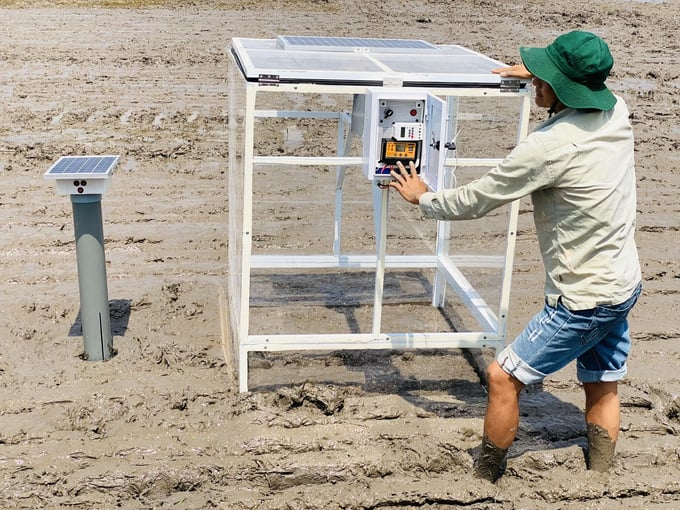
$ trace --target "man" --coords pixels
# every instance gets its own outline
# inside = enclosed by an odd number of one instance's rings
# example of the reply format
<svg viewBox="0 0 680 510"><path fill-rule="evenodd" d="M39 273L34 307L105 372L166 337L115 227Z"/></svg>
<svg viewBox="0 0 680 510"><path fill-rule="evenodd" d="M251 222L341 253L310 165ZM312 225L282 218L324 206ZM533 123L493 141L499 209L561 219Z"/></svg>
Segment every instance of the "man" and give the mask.
<svg viewBox="0 0 680 510"><path fill-rule="evenodd" d="M523 65L493 70L502 75L533 78L536 105L548 109L551 116L513 150L498 166L464 187L430 193L410 162L408 170L399 162L390 185L408 201L419 205L425 217L442 220L475 219L502 205L530 194L533 203L536 231L546 273L544 308L530 320L523 332L497 356L487 369L489 392L481 451L475 465L477 475L493 482L503 473L507 451L514 439L519 423L519 395L525 385L535 384L576 359L577 376L585 391L585 415L588 443L587 468L604 472L612 466L620 421L617 382L627 374L626 361L630 346L627 316L640 293L641 274L634 237L636 201L632 130L625 101L613 95L604 84L614 62L605 42L594 34L576 31L563 34L545 48L519 48Z"/></svg>

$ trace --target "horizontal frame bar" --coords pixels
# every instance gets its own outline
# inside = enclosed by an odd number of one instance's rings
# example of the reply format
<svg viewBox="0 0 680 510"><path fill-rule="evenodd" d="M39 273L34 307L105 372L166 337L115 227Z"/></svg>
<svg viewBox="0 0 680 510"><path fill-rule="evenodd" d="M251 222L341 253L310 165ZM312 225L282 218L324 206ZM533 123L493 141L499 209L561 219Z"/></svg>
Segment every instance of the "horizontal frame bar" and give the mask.
<svg viewBox="0 0 680 510"><path fill-rule="evenodd" d="M376 268L377 259L375 255L299 255L251 255L251 265L252 269L281 268ZM414 267L427 268L437 267L440 262L437 255L386 255L385 264L387 268L410 268ZM455 255L447 257L455 267L480 268L504 268L504 256L465 255ZM444 269L449 270L448 264Z"/></svg>
<svg viewBox="0 0 680 510"><path fill-rule="evenodd" d="M316 350L321 351L355 349L401 349L424 348L471 348L504 347L504 339L495 333L473 332L444 332L440 333L402 333L382 334L377 337L371 334L303 334L249 335L240 345L241 353L269 351Z"/></svg>

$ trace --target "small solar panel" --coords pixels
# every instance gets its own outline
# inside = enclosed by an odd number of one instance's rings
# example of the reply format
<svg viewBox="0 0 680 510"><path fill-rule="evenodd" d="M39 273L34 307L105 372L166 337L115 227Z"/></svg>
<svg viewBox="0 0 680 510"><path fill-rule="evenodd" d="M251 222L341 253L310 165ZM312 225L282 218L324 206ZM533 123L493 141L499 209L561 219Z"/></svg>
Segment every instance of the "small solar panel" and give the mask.
<svg viewBox="0 0 680 510"><path fill-rule="evenodd" d="M364 38L338 37L295 36L278 36L277 39L279 46L284 49L323 51L346 51L387 52L400 52L427 51L438 50L437 46L422 40Z"/></svg>
<svg viewBox="0 0 680 510"><path fill-rule="evenodd" d="M44 175L45 178L65 179L80 178L106 178L110 176L120 156L62 156Z"/></svg>

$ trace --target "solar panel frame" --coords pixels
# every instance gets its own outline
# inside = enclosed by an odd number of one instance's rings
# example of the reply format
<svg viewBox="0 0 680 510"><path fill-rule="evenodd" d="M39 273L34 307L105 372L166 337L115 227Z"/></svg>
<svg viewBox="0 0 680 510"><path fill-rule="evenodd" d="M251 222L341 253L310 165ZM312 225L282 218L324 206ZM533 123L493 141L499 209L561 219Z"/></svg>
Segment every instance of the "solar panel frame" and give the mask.
<svg viewBox="0 0 680 510"><path fill-rule="evenodd" d="M104 179L110 177L119 159L119 155L105 155L103 156L62 156L50 167L44 175L45 178L60 179L72 179L76 178L80 179L84 178L91 179Z"/></svg>

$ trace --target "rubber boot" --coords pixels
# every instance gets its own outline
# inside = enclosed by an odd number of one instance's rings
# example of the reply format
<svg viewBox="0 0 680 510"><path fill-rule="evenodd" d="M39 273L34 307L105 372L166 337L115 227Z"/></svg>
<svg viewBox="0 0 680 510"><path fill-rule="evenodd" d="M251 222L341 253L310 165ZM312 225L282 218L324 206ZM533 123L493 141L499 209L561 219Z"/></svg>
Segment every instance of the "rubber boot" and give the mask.
<svg viewBox="0 0 680 510"><path fill-rule="evenodd" d="M495 482L502 475L505 470L507 459L507 455L508 449L499 448L495 445L484 435L482 442L478 458L475 464L475 472L477 477L487 480L491 482Z"/></svg>
<svg viewBox="0 0 680 510"><path fill-rule="evenodd" d="M602 427L598 425L589 423L587 426L588 452L588 469L603 473L609 471L613 464L616 442L612 441L607 431Z"/></svg>

